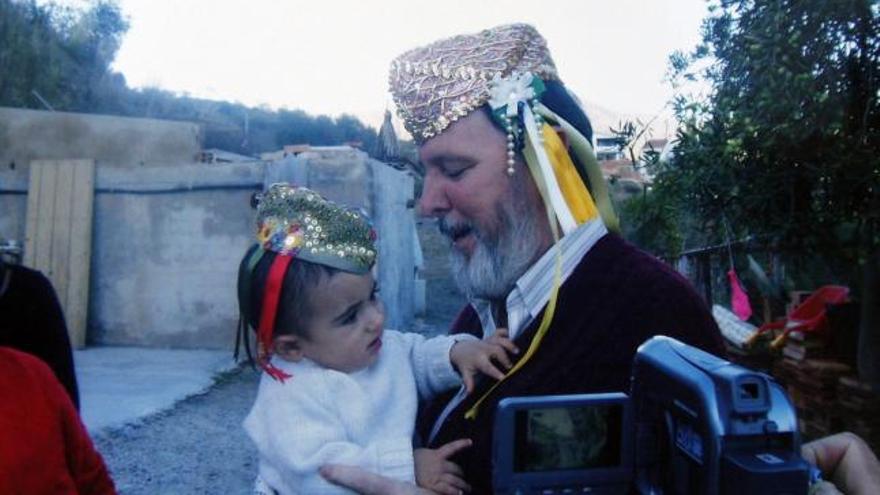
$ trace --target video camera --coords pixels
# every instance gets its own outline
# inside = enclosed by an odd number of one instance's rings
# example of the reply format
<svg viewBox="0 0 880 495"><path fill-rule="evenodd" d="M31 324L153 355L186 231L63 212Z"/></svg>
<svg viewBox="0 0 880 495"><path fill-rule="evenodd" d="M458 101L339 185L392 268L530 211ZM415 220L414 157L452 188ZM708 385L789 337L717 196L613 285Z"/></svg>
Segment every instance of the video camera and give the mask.
<svg viewBox="0 0 880 495"><path fill-rule="evenodd" d="M751 371L668 337L656 336L639 347L633 365L630 395L620 393L506 398L499 403L494 426L493 481L496 493L505 494L737 494L807 494L810 481L810 465L800 457L800 442L795 411L782 387L766 374Z"/></svg>

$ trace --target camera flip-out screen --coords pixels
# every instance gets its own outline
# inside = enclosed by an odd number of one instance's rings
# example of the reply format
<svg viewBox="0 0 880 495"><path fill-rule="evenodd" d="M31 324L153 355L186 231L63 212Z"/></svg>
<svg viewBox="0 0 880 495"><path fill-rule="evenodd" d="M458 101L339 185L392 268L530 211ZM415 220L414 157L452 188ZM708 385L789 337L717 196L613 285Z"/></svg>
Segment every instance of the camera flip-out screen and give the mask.
<svg viewBox="0 0 880 495"><path fill-rule="evenodd" d="M506 398L499 403L495 423L493 460L494 464L493 483L496 493L524 494L535 493L588 493L595 494L626 493L633 474L631 428L624 427L631 422L630 402L624 393Z"/></svg>
<svg viewBox="0 0 880 495"><path fill-rule="evenodd" d="M515 415L514 456L514 472L533 472L617 467L621 464L621 437L623 410L623 404L609 404L566 408L560 407L525 409L517 411Z"/></svg>

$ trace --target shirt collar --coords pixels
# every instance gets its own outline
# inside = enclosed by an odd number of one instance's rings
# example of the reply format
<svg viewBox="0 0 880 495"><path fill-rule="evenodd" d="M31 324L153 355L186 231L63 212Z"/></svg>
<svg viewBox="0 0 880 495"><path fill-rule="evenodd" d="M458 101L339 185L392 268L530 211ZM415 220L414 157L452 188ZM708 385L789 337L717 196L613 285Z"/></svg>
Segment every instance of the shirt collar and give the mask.
<svg viewBox="0 0 880 495"><path fill-rule="evenodd" d="M514 288L505 300L508 316L509 335L512 340L533 321L550 299L555 272L555 259L557 252L561 252L562 271L561 276L561 283L565 282L579 262L599 239L608 232L601 220L597 219L583 224L560 240L539 258L517 281ZM496 328L489 301L484 299L472 299L471 304L480 319L484 338L493 334Z"/></svg>

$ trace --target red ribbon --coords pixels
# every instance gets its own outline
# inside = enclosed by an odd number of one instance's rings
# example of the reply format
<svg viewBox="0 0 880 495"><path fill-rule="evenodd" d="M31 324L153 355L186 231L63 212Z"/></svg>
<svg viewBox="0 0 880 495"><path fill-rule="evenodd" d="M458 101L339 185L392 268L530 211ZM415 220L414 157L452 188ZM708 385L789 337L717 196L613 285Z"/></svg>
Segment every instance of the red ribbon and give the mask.
<svg viewBox="0 0 880 495"><path fill-rule="evenodd" d="M260 366L273 378L282 382L291 376L271 364L269 360L271 353L273 333L283 281L286 271L293 258L289 255L277 254L270 268L264 293L258 332L258 339L264 351L260 359Z"/></svg>

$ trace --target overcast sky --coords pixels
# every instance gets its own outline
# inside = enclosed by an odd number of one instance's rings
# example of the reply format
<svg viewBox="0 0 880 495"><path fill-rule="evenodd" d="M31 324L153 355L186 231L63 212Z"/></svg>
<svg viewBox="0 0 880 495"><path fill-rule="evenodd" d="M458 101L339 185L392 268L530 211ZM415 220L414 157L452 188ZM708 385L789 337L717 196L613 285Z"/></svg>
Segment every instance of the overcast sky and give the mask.
<svg viewBox="0 0 880 495"><path fill-rule="evenodd" d="M403 51L451 35L470 32L508 22L528 22L537 27L547 40L563 81L585 100L622 113L655 115L670 98L669 84L663 81L669 54L676 49L690 49L698 42L700 24L706 13L705 0L559 0L551 1L405 0L119 0L130 26L113 67L124 74L131 87L154 86L199 97L237 101L245 104L302 109L313 114L337 115L350 112L377 126L384 110L391 105L387 89L387 70L390 60Z"/></svg>

